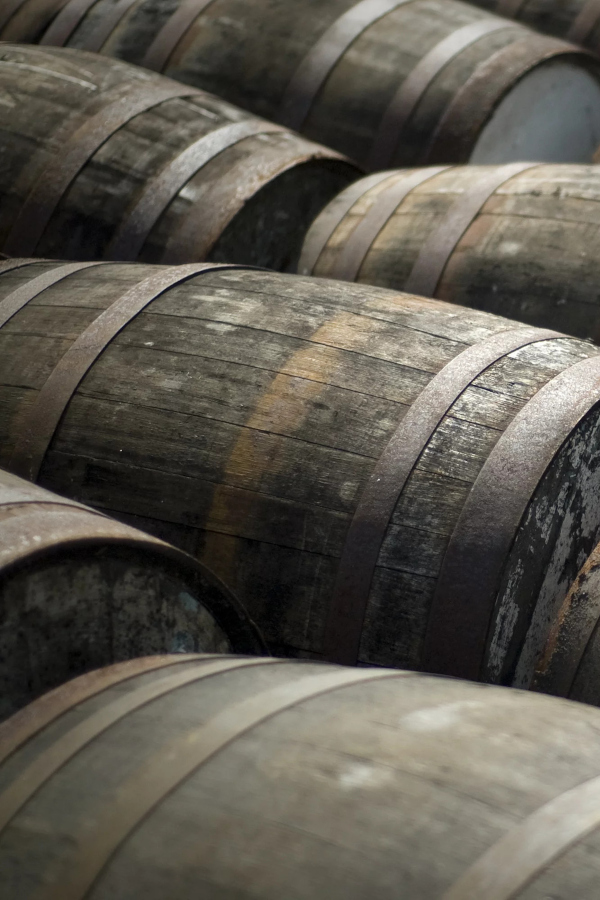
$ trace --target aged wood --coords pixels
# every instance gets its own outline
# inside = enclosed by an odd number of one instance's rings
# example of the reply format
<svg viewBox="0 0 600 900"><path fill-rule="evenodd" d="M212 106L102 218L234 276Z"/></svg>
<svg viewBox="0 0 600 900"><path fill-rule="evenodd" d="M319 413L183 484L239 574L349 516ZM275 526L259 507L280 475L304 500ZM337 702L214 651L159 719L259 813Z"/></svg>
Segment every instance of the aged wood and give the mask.
<svg viewBox="0 0 600 900"><path fill-rule="evenodd" d="M237 600L204 565L162 541L0 470L0 718L7 717L42 693L83 672L111 662L148 654L180 652L260 652L264 647L259 634Z"/></svg>
<svg viewBox="0 0 600 900"><path fill-rule="evenodd" d="M472 589L483 627L485 648L473 662L482 679L511 682L538 602L549 626L578 570L600 537L600 476L594 464L600 433L595 405L600 397L600 353L592 344L457 306L346 283L293 277L243 268L208 269L190 278L190 271L110 263L72 272L31 299L0 328L0 464L14 466L24 435L44 434L39 483L156 533L207 563L238 597L275 652L297 656L338 658L342 645L326 638L326 624L335 609L334 585L353 575L351 564L342 578L341 558L354 562L356 584L362 583L352 634L360 662L419 668L432 625L430 615L440 575L464 508L477 495L492 521L485 540L495 542L496 517L506 544L491 583ZM95 346L91 336L152 278L162 278L165 290L124 325L101 353L79 365L75 349ZM62 264L40 260L0 269L0 310L33 279L44 279ZM499 463L517 468L510 485L521 513L506 524L504 485L486 477ZM429 422L404 473L386 463L415 436L415 421ZM544 399L572 378L583 397L563 409ZM385 508L369 510L366 498L382 470L389 488ZM351 550L351 534L372 533L370 571ZM466 631L454 639L455 661L460 660ZM584 393L578 363L587 365L589 382ZM49 410L58 424L55 431L43 428ZM458 543L469 561L481 551ZM521 435L512 456L509 428ZM60 384L61 408L55 405L53 384ZM76 373L66 394L63 373ZM430 408L430 396L444 401ZM519 470L530 473L521 485Z"/></svg>
<svg viewBox="0 0 600 900"><path fill-rule="evenodd" d="M599 639L600 601L600 548L596 547L584 564L567 595L556 618L544 647L540 650L541 638L544 634L543 627L533 630L527 651L528 658L536 658L537 667L533 680L524 673L519 673L524 687L530 687L600 706L600 643Z"/></svg>
<svg viewBox="0 0 600 900"><path fill-rule="evenodd" d="M582 337L600 341L600 307L598 300L600 245L600 174L597 167L523 164L524 171L517 172L509 165L495 169L459 166L440 172L435 169L391 173L380 183L356 182L326 207L308 232L299 265L300 273L352 280L419 293L500 314L534 325L553 328Z"/></svg>
<svg viewBox="0 0 600 900"><path fill-rule="evenodd" d="M472 0L476 5L499 15L513 18L538 30L581 45L596 53L600 52L600 4L599 0L532 0L478 0Z"/></svg>
<svg viewBox="0 0 600 900"><path fill-rule="evenodd" d="M251 111L284 124L337 149L370 169L439 162L493 163L526 159L589 162L600 140L600 89L598 64L571 44L534 33L525 27L454 0L158 0L27 0L0 32L2 38L94 50L163 72L178 80L209 90Z"/></svg>
<svg viewBox="0 0 600 900"><path fill-rule="evenodd" d="M600 712L592 707L539 695L385 669L343 669L304 661L196 657L163 659L149 668L144 660L76 679L0 726L0 857L6 891L25 900L123 900L142 894L148 898L234 897L288 898L397 898L399 884L408 900L509 900L513 897L595 900L600 872Z"/></svg>
<svg viewBox="0 0 600 900"><path fill-rule="evenodd" d="M81 259L112 259L187 262L214 258L285 269L293 264L309 223L326 202L358 174L340 156L275 125L256 118L208 94L119 62L71 50L5 45L0 48L0 134L4 159L0 174L0 244L5 255Z"/></svg>

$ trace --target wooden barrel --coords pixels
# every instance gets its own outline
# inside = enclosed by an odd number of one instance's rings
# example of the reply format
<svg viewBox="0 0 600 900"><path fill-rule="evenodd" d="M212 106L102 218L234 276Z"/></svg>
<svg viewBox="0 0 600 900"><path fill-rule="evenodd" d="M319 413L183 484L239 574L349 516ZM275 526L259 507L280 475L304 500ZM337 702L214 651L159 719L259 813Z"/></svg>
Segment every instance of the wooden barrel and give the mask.
<svg viewBox="0 0 600 900"><path fill-rule="evenodd" d="M597 299L600 270L600 168L593 166L521 164L492 167L463 167L393 171L367 177L343 192L325 208L308 232L299 266L300 272L400 289L483 309L521 321L600 341L600 304Z"/></svg>
<svg viewBox="0 0 600 900"><path fill-rule="evenodd" d="M81 673L117 661L156 653L231 652L264 652L264 643L238 601L207 568L184 552L135 529L0 470L0 718L6 717L45 691Z"/></svg>
<svg viewBox="0 0 600 900"><path fill-rule="evenodd" d="M211 264L170 267L19 261L4 262L0 273L0 463L15 473L128 521L197 555L232 589L266 638L271 653L433 670L510 683L537 607L550 624L578 570L600 538L600 472L596 464L600 438L600 351L590 343L458 306L363 286ZM541 653L546 635L535 632Z"/></svg>
<svg viewBox="0 0 600 900"><path fill-rule="evenodd" d="M52 258L142 260L182 263L209 258L285 269L295 261L308 225L325 203L359 174L338 155L282 128L256 118L215 97L123 63L79 51L7 45L0 47L0 132L3 151L0 175L0 248L7 256L32 255Z"/></svg>
<svg viewBox="0 0 600 900"><path fill-rule="evenodd" d="M370 169L441 162L500 163L519 159L589 162L600 141L600 91L598 63L579 48L454 0L168 0L8 0L0 33L5 40L35 41L96 51L142 65L204 89L335 148Z"/></svg>
<svg viewBox="0 0 600 900"><path fill-rule="evenodd" d="M479 6L499 15L519 20L531 27L588 48L597 54L600 50L600 4L599 0L532 0L469 0Z"/></svg>
<svg viewBox="0 0 600 900"><path fill-rule="evenodd" d="M217 900L252 896L258 900L326 898L397 900L536 900L597 900L600 865L600 710L590 706L490 686L384 669L352 669L272 659L164 659L149 670L141 659L121 670L117 665L73 681L0 726L0 868L5 896L22 900L131 900L138 897Z"/></svg>

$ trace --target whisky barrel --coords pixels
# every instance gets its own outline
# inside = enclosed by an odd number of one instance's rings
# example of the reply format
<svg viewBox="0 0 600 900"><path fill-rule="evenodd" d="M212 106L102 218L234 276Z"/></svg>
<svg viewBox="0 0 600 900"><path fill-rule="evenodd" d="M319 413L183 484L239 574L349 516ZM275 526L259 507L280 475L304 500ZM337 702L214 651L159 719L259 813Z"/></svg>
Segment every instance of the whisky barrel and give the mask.
<svg viewBox="0 0 600 900"><path fill-rule="evenodd" d="M476 5L499 15L515 19L543 32L559 37L588 48L597 54L600 50L600 4L599 0L532 0L469 0Z"/></svg>
<svg viewBox="0 0 600 900"><path fill-rule="evenodd" d="M6 717L45 691L81 673L115 661L153 654L180 652L264 652L264 644L238 601L210 571L188 554L140 531L0 470L0 718Z"/></svg>
<svg viewBox="0 0 600 900"><path fill-rule="evenodd" d="M281 123L348 155L369 169L440 162L498 163L523 159L589 162L600 140L600 67L584 50L456 0L170 0L23 0L6 8L1 36L6 40L32 41L96 51L159 71L178 80L208 90L259 115Z"/></svg>
<svg viewBox="0 0 600 900"><path fill-rule="evenodd" d="M597 900L600 866L600 710L561 699L389 669L350 669L296 661L200 657L164 660L161 668L146 671L141 660L122 672L114 666L70 683L0 726L0 868L5 896L22 900L134 900L252 898L259 900L325 898L397 900L400 891L404 900L535 900Z"/></svg>
<svg viewBox="0 0 600 900"><path fill-rule="evenodd" d="M309 223L325 203L359 173L338 155L280 127L256 118L212 96L121 62L79 51L7 45L0 46L0 136L3 152L0 176L0 249L8 256L32 255L55 258L137 260L188 262L209 258L285 269L294 261Z"/></svg>
<svg viewBox="0 0 600 900"><path fill-rule="evenodd" d="M492 167L459 167L393 171L371 176L345 190L325 208L308 232L299 266L299 272L401 289L508 316L513 319L600 341L600 308L598 288L600 277L600 170L595 166L521 164Z"/></svg>
<svg viewBox="0 0 600 900"><path fill-rule="evenodd" d="M511 681L535 607L551 621L579 569L600 538L600 471L596 464L600 438L600 351L590 343L458 306L375 288L206 263L177 267L20 261L5 262L0 270L0 439L0 464L20 475L162 536L206 562L237 596L275 654L426 669L500 682Z"/></svg>

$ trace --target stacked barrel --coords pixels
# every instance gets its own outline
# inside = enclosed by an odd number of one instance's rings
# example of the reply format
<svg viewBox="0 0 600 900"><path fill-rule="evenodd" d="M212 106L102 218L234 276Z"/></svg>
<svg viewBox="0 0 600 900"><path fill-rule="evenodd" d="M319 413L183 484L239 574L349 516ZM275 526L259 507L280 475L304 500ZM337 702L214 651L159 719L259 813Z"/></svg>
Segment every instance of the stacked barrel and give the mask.
<svg viewBox="0 0 600 900"><path fill-rule="evenodd" d="M600 139L600 59L594 55L600 5L589 2L464 3L450 0L6 0L0 7L0 796L0 897L34 900L351 898L407 896L407 900L596 899L600 860L600 351L600 184L594 158Z"/></svg>

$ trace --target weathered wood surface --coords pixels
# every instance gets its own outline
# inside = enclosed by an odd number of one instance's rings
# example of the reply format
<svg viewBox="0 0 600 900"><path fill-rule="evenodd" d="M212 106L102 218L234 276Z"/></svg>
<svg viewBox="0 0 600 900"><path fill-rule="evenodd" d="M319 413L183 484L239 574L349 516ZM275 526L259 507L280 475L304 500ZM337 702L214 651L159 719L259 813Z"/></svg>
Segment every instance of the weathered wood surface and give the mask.
<svg viewBox="0 0 600 900"><path fill-rule="evenodd" d="M323 205L357 175L356 170L334 153L283 129L277 129L217 98L120 62L72 50L5 45L0 48L0 142L3 150L0 171L0 247L10 256L28 255L77 259L135 259L170 262L187 262L207 258L284 268L293 263L308 225ZM145 109L130 117L115 105L133 103L146 93ZM160 92L169 89L189 96L165 98ZM86 134L95 121L98 134L90 143ZM123 122L107 123L116 108ZM89 146L81 158L74 158L88 139ZM46 220L39 224L42 211L49 205Z"/></svg>
<svg viewBox="0 0 600 900"><path fill-rule="evenodd" d="M474 210L471 222L457 238L456 245L431 293L413 284L413 289L442 299L600 341L600 172L596 166L558 166L540 165L508 179ZM340 194L315 222L307 238L304 250L313 249L300 271L333 278L345 278L343 252L351 257L352 269L346 268L359 282L406 290L425 243L431 241L430 250L441 246L448 234L447 217L473 194L480 177L486 177L487 169L457 167L432 176L410 191L382 225L373 221L391 193L412 174L400 171L369 190L361 190L360 183L353 188L360 196L346 213L343 201L348 192ZM350 245L359 239L358 226L364 229L360 252L354 253Z"/></svg>
<svg viewBox="0 0 600 900"><path fill-rule="evenodd" d="M130 900L134 897L220 900L224 898L363 900L367 897L413 900L596 899L600 874L600 817L597 800L600 777L600 712L591 706L483 685L389 670L351 670L302 662L198 658L124 676L112 667L96 674L96 684L79 679L0 726L0 863L6 895L21 900Z"/></svg>
<svg viewBox="0 0 600 900"><path fill-rule="evenodd" d="M596 53L600 52L600 3L596 0L470 0L476 5L497 14L513 18L543 32L580 44Z"/></svg>
<svg viewBox="0 0 600 900"><path fill-rule="evenodd" d="M265 636L273 653L321 657L329 606L349 527L384 449L421 392L452 359L494 335L521 328L507 319L434 301L360 286L239 269L207 272L164 292L117 335L82 381L57 430L41 468L40 483L160 535L206 562L239 598ZM517 416L533 431L509 465L517 469L484 492L484 509L504 510L504 483L518 483L521 468L542 458L552 444L548 435L563 416L563 407L551 405L537 426L529 404L538 392L584 359L594 366L600 355L592 344L559 335L502 355L462 390L433 431L392 508L391 522L382 518L382 542L369 592L360 649L361 662L418 668L422 663L429 618L448 544L482 470L497 458L496 444ZM531 496L523 487L523 517L507 530L511 537L492 598L488 645L480 676L510 683L536 602L543 603L549 622L600 533L600 474L594 464L600 434L596 409L587 410L600 396L594 382L581 410L549 455L547 472L535 476ZM78 335L108 306L158 268L114 263L78 272L40 293L0 329L0 463L10 467L17 434L46 380ZM0 310L5 297L57 264L38 261L0 275ZM484 526L474 559L495 531Z"/></svg>
<svg viewBox="0 0 600 900"><path fill-rule="evenodd" d="M551 629L543 655L538 661L534 679L521 678L523 685L600 706L600 547L596 547L582 568L566 597Z"/></svg>
<svg viewBox="0 0 600 900"><path fill-rule="evenodd" d="M155 69L185 83L195 85L337 149L371 169L436 162L499 162L522 159L589 162L600 140L599 65L576 48L456 0L404 0L385 2L346 0L220 0L195 4L181 0L137 0L131 3L103 0L82 4L81 0L24 0L0 32L4 39L47 43L94 50Z"/></svg>
<svg viewBox="0 0 600 900"><path fill-rule="evenodd" d="M205 567L192 558L157 539L0 470L0 718L4 718L39 695L81 673L114 662L157 653L189 652L259 652L265 646L237 600Z"/></svg>

